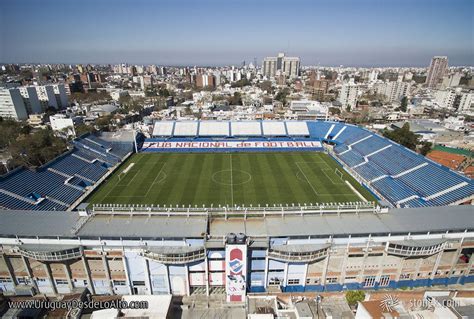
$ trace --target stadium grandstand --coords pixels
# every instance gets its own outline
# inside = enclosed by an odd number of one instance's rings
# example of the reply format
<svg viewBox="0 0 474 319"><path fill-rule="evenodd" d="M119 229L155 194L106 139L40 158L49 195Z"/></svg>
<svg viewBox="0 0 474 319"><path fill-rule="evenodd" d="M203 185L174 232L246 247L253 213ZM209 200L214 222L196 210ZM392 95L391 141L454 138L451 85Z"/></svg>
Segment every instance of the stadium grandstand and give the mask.
<svg viewBox="0 0 474 319"><path fill-rule="evenodd" d="M153 124L153 137L135 142L135 134L117 134L87 135L74 140L68 152L34 171L21 168L2 177L0 181L1 206L0 241L0 291L6 294L24 294L25 290L50 295L72 292L77 288L87 287L92 294L141 294L206 295L225 294L228 302L245 302L246 292L300 292L389 289L474 283L474 224L472 204L474 185L471 179L361 127L338 122L304 121L158 121Z"/></svg>
<svg viewBox="0 0 474 319"><path fill-rule="evenodd" d="M69 209L92 188L105 175L116 165L133 152L133 146L132 142L112 141L94 135L88 134L73 140L71 149L57 158L44 165L33 170L21 167L10 172L0 177L0 207L7 209L34 210L65 210Z"/></svg>

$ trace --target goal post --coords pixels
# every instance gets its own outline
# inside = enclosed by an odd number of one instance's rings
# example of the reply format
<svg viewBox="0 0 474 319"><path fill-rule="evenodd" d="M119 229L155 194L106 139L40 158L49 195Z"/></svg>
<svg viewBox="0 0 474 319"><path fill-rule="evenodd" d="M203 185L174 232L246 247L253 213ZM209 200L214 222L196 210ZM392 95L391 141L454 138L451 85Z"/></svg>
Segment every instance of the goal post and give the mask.
<svg viewBox="0 0 474 319"><path fill-rule="evenodd" d="M336 167L334 172L336 175L337 176L342 180L343 178L343 173L337 168Z"/></svg>

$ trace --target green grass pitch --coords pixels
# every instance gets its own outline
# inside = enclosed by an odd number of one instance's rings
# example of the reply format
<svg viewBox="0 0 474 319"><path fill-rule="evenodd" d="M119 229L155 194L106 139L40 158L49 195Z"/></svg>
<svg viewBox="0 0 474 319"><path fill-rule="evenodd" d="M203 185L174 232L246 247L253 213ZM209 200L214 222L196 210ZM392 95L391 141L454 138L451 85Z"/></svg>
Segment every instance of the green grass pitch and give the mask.
<svg viewBox="0 0 474 319"><path fill-rule="evenodd" d="M368 201L375 201L374 197L348 174L328 155L320 152L289 152L283 153L263 152L261 153L142 153L133 155L114 172L90 197L87 201L94 204L135 204L185 206L191 205L219 207L219 205L238 206L288 204L332 203L361 201L360 197L347 185L346 180Z"/></svg>

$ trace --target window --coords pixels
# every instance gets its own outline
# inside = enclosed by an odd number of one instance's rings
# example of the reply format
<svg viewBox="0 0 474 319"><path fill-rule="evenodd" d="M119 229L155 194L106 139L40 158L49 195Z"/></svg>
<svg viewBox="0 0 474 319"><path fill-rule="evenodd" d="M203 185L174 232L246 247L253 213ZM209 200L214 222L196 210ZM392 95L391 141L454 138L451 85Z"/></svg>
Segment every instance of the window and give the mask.
<svg viewBox="0 0 474 319"><path fill-rule="evenodd" d="M364 257L364 255L362 254L349 254L348 256L349 258L356 257Z"/></svg>
<svg viewBox="0 0 474 319"><path fill-rule="evenodd" d="M274 277L276 278L270 278L269 281L269 285L272 286L280 285L281 284L281 280L282 279L278 278Z"/></svg>
<svg viewBox="0 0 474 319"><path fill-rule="evenodd" d="M400 276L400 280L406 279L410 279L411 278L411 274L401 274Z"/></svg>
<svg viewBox="0 0 474 319"><path fill-rule="evenodd" d="M338 278L336 277L329 277L326 279L327 283L336 283L338 282Z"/></svg>
<svg viewBox="0 0 474 319"><path fill-rule="evenodd" d="M126 285L126 281L118 280L114 280L113 283L114 286L124 286Z"/></svg>
<svg viewBox="0 0 474 319"><path fill-rule="evenodd" d="M18 285L19 284L29 284L29 279L27 278L17 278Z"/></svg>
<svg viewBox="0 0 474 319"><path fill-rule="evenodd" d="M68 283L68 281L64 279L56 279L55 281L57 285L67 285Z"/></svg>
<svg viewBox="0 0 474 319"><path fill-rule="evenodd" d="M12 282L10 278L6 277L0 277L0 283L8 283Z"/></svg>
<svg viewBox="0 0 474 319"><path fill-rule="evenodd" d="M390 276L388 275L382 275L380 278L380 286L384 287L389 285L390 281Z"/></svg>
<svg viewBox="0 0 474 319"><path fill-rule="evenodd" d="M288 285L299 285L300 281L299 279L288 279Z"/></svg>
<svg viewBox="0 0 474 319"><path fill-rule="evenodd" d="M366 287L374 287L375 283L375 276L366 276L364 279L363 286Z"/></svg>
<svg viewBox="0 0 474 319"><path fill-rule="evenodd" d="M133 281L133 285L136 286L145 286L145 281Z"/></svg>
<svg viewBox="0 0 474 319"><path fill-rule="evenodd" d="M383 256L383 253L372 253L367 256L374 257Z"/></svg>
<svg viewBox="0 0 474 319"><path fill-rule="evenodd" d="M313 284L318 285L319 283L319 278L307 278L306 280L306 284Z"/></svg>

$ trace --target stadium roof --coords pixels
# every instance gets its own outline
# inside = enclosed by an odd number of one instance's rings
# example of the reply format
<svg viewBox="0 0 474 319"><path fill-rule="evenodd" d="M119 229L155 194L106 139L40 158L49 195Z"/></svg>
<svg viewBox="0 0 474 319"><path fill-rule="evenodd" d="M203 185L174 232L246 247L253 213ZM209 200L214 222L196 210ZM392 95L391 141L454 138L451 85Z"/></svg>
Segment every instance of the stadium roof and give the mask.
<svg viewBox="0 0 474 319"><path fill-rule="evenodd" d="M367 214L317 215L274 217L268 216L264 219L215 219L209 222L209 231L211 236L224 236L231 232L236 233L242 232L249 236L288 237L295 236L337 236L377 234L392 234L461 231L474 229L473 206L460 206L392 209L386 214ZM5 237L23 236L36 237L90 237L155 238L202 238L208 228L208 221L206 217L200 216L187 217L145 216L109 216L103 215L90 217L76 233L75 230L85 217L80 217L77 212L45 211L25 211L1 210L0 214L2 222L0 224L0 236Z"/></svg>
<svg viewBox="0 0 474 319"><path fill-rule="evenodd" d="M413 208L393 209L387 214L366 214L322 215L293 216L277 217L267 217L263 219L233 220L214 220L210 222L210 235L221 236L231 232L242 232L250 236L286 237L293 236L334 236L376 234L401 233L420 233L454 231L463 231L467 229L474 229L473 206L455 206L420 208Z"/></svg>

